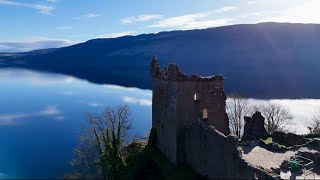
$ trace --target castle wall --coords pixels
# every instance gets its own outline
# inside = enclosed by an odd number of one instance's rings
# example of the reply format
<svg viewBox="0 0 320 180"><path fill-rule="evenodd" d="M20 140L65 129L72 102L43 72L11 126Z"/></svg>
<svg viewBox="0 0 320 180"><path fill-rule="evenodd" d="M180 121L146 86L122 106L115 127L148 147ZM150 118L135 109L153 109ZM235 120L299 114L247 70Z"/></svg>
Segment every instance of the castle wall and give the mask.
<svg viewBox="0 0 320 180"><path fill-rule="evenodd" d="M177 96L177 103L178 101L177 111L178 131L178 152L177 150L178 158L178 162L183 162L184 138L184 127L189 126L193 123L199 121L199 120L206 121L208 125L212 125L216 127L219 131L226 135L230 134L228 120L226 117L225 108L225 95L223 90L222 81L204 81L200 82L196 81L178 81ZM204 109L208 109L207 110L208 119L203 119L203 113ZM195 94L199 95L197 96L198 100L193 99Z"/></svg>
<svg viewBox="0 0 320 180"><path fill-rule="evenodd" d="M178 104L178 116L179 122L183 127L189 125L194 122L198 120L203 120L203 113L204 109L207 109L207 114L208 116L206 120L208 124L214 126L221 132L226 135L230 134L229 125L226 113L225 107L225 103L226 97L223 88L222 80L214 80L210 81L178 81L178 90L177 94ZM197 94L197 100L193 99L195 94Z"/></svg>
<svg viewBox="0 0 320 180"><path fill-rule="evenodd" d="M198 122L189 127L186 127L185 142L185 151L184 153L185 163L190 167L203 176L209 179L254 179L255 176L261 179L272 179L272 177L266 173L256 168L251 166L244 161L241 157L241 153L237 150L237 144L238 138L232 135L225 136L214 128L215 127L210 127L203 123Z"/></svg>
<svg viewBox="0 0 320 180"><path fill-rule="evenodd" d="M177 158L176 159L177 145L177 120L176 122L177 116L176 110L177 104L176 97L177 87L177 83L172 81L164 81L160 79L154 79L153 101L152 112L152 126L155 127L157 136L156 139L156 145L159 150L166 155L166 156L171 162L175 163Z"/></svg>
<svg viewBox="0 0 320 180"><path fill-rule="evenodd" d="M209 125L213 125L221 132L226 135L230 134L229 127L229 123L225 109L225 103L226 97L223 88L223 83L224 77L219 75L210 77L188 76L179 70L178 66L171 64L167 67L161 70L156 59L153 59L151 66L151 73L153 77L153 110L152 114L153 120L153 127L155 127L158 135L156 146L174 163L183 163L184 161L183 153L184 149L184 135L185 127L190 125L196 121L201 120L205 121ZM203 118L204 110L206 111L207 118ZM193 99L195 94L197 94L197 100Z"/></svg>

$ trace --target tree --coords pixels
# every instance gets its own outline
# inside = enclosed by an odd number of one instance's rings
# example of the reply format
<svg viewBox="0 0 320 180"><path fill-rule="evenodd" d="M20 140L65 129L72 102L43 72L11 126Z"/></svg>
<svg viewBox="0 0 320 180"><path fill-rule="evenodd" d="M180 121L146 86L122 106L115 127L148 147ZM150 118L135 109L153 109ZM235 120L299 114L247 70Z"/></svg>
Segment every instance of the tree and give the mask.
<svg viewBox="0 0 320 180"><path fill-rule="evenodd" d="M128 106L118 106L114 108L107 107L103 113L99 114L87 114L87 119L88 121L84 126L79 147L74 150L75 158L71 161L71 165L75 168L79 178L94 179L101 179L101 178L110 180L119 179L121 171L125 165L125 163L122 152L123 145L127 140L128 132L131 127L132 120L130 111Z"/></svg>
<svg viewBox="0 0 320 180"><path fill-rule="evenodd" d="M288 109L281 105L276 103L268 102L269 103L264 103L257 107L257 108L262 114L265 118L265 126L268 133L271 134L275 131L287 132L291 130L290 129L289 125L291 125L293 120L293 116Z"/></svg>
<svg viewBox="0 0 320 180"><path fill-rule="evenodd" d="M233 133L240 138L244 123L243 117L247 115L249 115L252 110L251 105L248 99L244 98L239 95L235 94L230 94L228 97L226 105L226 108L229 120L231 132Z"/></svg>
<svg viewBox="0 0 320 180"><path fill-rule="evenodd" d="M316 110L314 115L312 119L310 130L312 134L320 134L320 108Z"/></svg>

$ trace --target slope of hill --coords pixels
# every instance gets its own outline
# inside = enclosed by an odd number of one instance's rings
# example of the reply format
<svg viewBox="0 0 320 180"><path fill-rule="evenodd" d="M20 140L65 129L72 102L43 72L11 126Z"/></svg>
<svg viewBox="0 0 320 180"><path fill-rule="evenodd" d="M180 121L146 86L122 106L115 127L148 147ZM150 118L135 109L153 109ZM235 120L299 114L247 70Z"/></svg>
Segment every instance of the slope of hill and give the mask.
<svg viewBox="0 0 320 180"><path fill-rule="evenodd" d="M55 49L34 51L29 53L5 54L0 54L0 67L20 67L67 74L98 83L107 83L151 89L151 78L149 74L149 65L153 55L157 56L162 66L173 62L179 65L182 71L192 74L206 75L219 74L226 76L225 87L227 92L238 92L248 97L263 98L320 98L320 84L318 78L320 78L320 25L310 24L267 23L236 25L198 30L163 32L155 34L146 34L135 36L128 36L111 39L96 39L68 47Z"/></svg>

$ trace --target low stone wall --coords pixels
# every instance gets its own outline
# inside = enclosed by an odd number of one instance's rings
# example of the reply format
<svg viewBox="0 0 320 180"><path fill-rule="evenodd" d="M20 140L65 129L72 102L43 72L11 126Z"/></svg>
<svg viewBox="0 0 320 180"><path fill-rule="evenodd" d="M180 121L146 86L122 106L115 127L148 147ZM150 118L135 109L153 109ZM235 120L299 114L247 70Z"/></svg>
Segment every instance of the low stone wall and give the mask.
<svg viewBox="0 0 320 180"><path fill-rule="evenodd" d="M209 127L204 124L204 123L198 122L191 126L186 128L185 133L185 146L184 159L185 163L197 172L203 176L209 179L253 179L256 177L263 179L273 179L273 177L265 172L246 163L241 157L241 153L238 149L237 142L238 144L238 138L232 135L226 136L221 133L211 126Z"/></svg>
<svg viewBox="0 0 320 180"><path fill-rule="evenodd" d="M303 136L291 133L278 132L274 132L273 134L273 138L275 142L280 142L289 146L300 145L307 143L309 140L307 139Z"/></svg>

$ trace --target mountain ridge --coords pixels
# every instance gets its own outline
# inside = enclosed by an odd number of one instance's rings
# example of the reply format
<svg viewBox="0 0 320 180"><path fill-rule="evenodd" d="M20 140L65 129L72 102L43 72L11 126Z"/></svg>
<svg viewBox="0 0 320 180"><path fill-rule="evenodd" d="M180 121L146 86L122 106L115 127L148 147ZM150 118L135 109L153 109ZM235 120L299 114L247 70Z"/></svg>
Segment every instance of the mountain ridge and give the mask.
<svg viewBox="0 0 320 180"><path fill-rule="evenodd" d="M71 46L47 50L40 50L24 53L0 55L0 67L16 67L68 74L97 83L106 84L113 84L137 87L145 89L151 89L151 78L149 72L149 66L152 56L157 56L162 67L171 63L177 63L183 72L205 76L217 74L222 74L226 77L225 88L227 92L237 92L247 97L260 98L320 98L320 85L317 80L320 76L320 72L317 72L320 67L320 25L314 24L270 23L260 23L258 24L242 24L196 30L174 31L128 36L106 39L95 39Z"/></svg>

